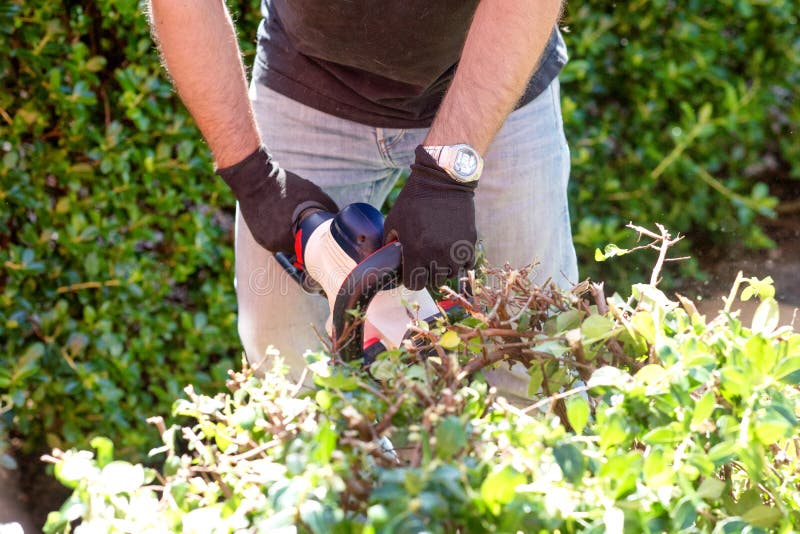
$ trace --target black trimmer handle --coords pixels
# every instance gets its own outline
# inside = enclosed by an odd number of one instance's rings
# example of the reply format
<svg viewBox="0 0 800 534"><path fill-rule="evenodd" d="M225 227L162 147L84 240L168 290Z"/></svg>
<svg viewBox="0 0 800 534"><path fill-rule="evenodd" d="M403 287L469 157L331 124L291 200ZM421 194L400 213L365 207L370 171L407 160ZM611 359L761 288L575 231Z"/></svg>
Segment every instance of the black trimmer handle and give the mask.
<svg viewBox="0 0 800 534"><path fill-rule="evenodd" d="M392 242L382 247L366 258L347 276L335 300L332 318L333 336L335 343L340 343L342 347L335 347L344 361L360 359L364 356L363 339L363 328L355 328L352 335L345 339L339 339L357 317L347 311L356 310L363 313L377 292L395 287L400 279L402 260L401 246L399 242Z"/></svg>

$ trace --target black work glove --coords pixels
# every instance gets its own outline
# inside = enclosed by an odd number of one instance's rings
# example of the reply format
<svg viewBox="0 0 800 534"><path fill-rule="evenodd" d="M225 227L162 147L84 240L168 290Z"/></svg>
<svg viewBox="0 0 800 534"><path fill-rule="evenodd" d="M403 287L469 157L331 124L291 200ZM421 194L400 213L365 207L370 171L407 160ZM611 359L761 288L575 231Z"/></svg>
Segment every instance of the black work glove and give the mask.
<svg viewBox="0 0 800 534"><path fill-rule="evenodd" d="M412 290L422 289L427 285L438 287L448 278L457 276L460 270L473 268L477 235L475 223L474 192L478 182L460 183L450 177L420 145L416 150L416 161L411 167L411 174L385 221L386 241L398 240L402 247L402 272L403 285Z"/></svg>
<svg viewBox="0 0 800 534"><path fill-rule="evenodd" d="M311 208L320 209L334 213L339 212L336 203L315 184L281 168L272 160L265 147L261 147L237 164L217 171L233 192L239 203L239 208L248 227L257 242L269 251L290 253L294 247L293 224L302 212Z"/></svg>

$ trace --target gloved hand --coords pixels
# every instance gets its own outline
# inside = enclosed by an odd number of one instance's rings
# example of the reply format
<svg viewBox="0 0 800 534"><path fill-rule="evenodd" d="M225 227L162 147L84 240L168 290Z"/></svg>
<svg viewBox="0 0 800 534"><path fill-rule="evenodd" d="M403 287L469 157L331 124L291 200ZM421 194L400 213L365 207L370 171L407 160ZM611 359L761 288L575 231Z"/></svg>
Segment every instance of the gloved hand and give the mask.
<svg viewBox="0 0 800 534"><path fill-rule="evenodd" d="M387 241L399 240L402 246L403 285L412 290L419 290L428 285L439 286L448 278L458 275L460 269L473 267L477 235L475 223L474 192L478 182L460 183L450 177L420 145L415 152L416 160L406 184L386 219L384 226Z"/></svg>
<svg viewBox="0 0 800 534"><path fill-rule="evenodd" d="M294 236L293 225L301 213L307 209L315 208L335 213L339 211L335 202L316 185L311 182L281 168L272 160L266 148L262 146L242 161L234 165L217 171L233 192L238 202L243 217L249 229L257 242L269 251L290 253L294 246Z"/></svg>

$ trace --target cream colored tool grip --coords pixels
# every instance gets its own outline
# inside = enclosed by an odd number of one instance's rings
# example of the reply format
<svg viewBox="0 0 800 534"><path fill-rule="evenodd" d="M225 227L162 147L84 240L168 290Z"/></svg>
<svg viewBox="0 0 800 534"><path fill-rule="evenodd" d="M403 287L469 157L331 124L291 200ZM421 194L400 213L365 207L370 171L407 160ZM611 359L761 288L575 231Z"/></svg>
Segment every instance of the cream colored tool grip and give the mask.
<svg viewBox="0 0 800 534"><path fill-rule="evenodd" d="M307 274L321 285L328 299L329 307L329 314L326 324L327 335L332 335L332 315L336 298L344 280L357 265L355 261L342 250L333 237L330 230L332 219L324 222L317 227L307 241L304 254L304 266Z"/></svg>

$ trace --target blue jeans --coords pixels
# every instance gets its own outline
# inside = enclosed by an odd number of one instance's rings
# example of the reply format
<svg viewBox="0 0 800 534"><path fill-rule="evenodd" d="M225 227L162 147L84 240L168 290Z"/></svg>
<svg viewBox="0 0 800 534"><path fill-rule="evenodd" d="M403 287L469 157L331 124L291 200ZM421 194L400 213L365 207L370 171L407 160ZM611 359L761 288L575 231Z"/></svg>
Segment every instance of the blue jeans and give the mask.
<svg viewBox="0 0 800 534"><path fill-rule="evenodd" d="M559 98L559 87L557 79L535 100L510 114L486 154L484 171L476 195L476 225L489 264L521 266L537 262L533 280L543 283L550 278L566 288L578 282L577 264L571 234L567 200L567 186L569 175L569 151L563 130ZM321 186L340 206L363 201L380 208L397 181L414 160L414 148L423 142L428 129L396 129L371 127L323 113L255 83L250 88L250 96L263 141L280 165ZM303 352L321 346L312 325L323 333L328 308L323 298L305 294L283 271L268 252L256 243L240 215L236 218L236 282L239 311L239 332L249 361L256 366L268 360L267 352L270 345L279 351L293 378L299 377L304 366ZM500 369L494 373L496 385L510 397L527 395L527 374L522 370Z"/></svg>

